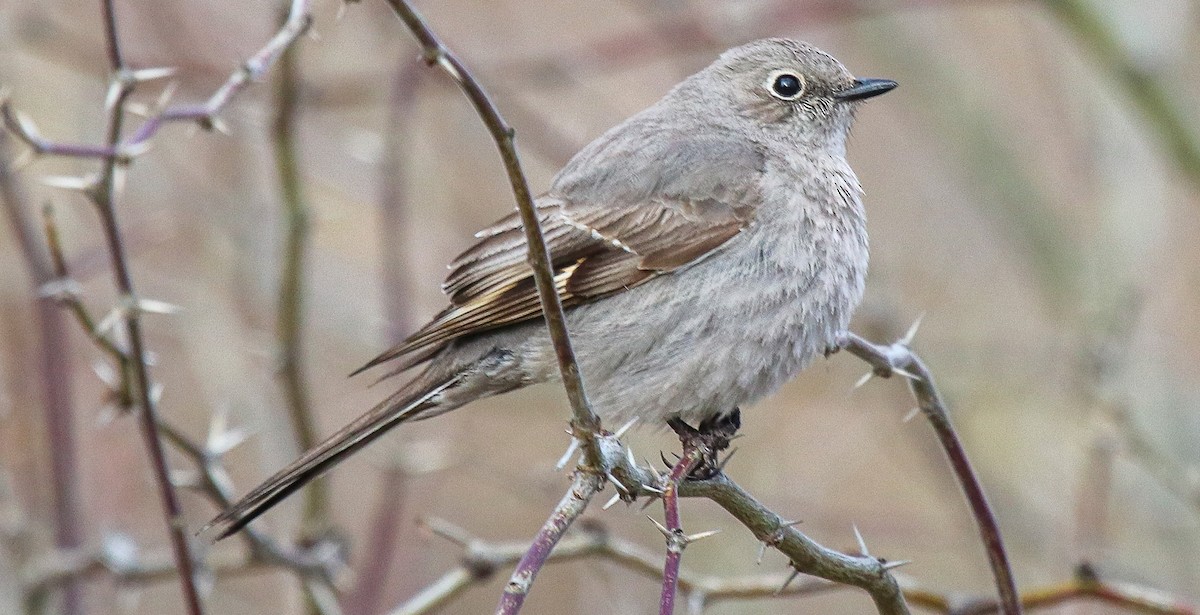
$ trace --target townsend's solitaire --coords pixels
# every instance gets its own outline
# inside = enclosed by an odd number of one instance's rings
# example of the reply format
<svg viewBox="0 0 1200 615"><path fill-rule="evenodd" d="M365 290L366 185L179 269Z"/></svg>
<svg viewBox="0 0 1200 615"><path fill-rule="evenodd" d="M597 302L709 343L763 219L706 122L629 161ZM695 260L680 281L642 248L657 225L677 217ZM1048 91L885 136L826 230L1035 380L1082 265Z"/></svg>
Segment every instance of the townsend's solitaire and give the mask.
<svg viewBox="0 0 1200 615"><path fill-rule="evenodd" d="M840 62L805 42L771 38L731 49L706 68L680 83L658 102L600 136L571 159L536 203L582 374L595 412L611 425L638 416L643 424L660 425L673 416L692 423L724 414L774 391L836 342L862 297L869 254L860 185L844 156L856 101L889 91L897 84L887 79L855 79ZM513 214L475 235L480 240L456 259L443 286L452 304L409 338L362 368L388 364L394 374L424 364L422 371L383 402L253 490L212 522L221 537L232 533L316 476L402 422L432 417L478 399L559 378L555 354L543 321L518 214Z"/></svg>

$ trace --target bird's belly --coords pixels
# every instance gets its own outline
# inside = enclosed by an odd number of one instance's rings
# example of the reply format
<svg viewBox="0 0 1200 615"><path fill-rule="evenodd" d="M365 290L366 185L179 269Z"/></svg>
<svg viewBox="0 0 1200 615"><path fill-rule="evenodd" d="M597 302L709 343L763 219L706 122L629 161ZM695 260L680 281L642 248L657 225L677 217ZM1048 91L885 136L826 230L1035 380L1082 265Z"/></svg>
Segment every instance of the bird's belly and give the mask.
<svg viewBox="0 0 1200 615"><path fill-rule="evenodd" d="M781 386L826 348L848 320L850 304L834 296L837 288L826 279L824 269L799 267L790 272L715 259L674 275L664 276L639 287L574 311L570 318L585 384L597 412L610 424L619 424L634 416L662 420L673 414L692 422L751 403Z"/></svg>

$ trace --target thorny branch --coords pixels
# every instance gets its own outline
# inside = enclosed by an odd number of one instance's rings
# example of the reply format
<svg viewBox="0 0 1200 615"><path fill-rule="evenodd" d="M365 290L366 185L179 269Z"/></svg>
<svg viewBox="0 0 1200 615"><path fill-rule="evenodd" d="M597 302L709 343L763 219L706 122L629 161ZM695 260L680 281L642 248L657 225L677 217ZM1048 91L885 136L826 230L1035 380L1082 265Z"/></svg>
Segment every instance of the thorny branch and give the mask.
<svg viewBox="0 0 1200 615"><path fill-rule="evenodd" d="M918 403L918 407L932 426L947 456L974 515L991 565L1003 613L1013 615L1021 613L1021 605L1014 578L1003 543L998 523L975 472L951 422L947 408L934 384L933 376L923 362L908 346L915 333L919 320L904 339L888 346L875 345L853 333L845 332L838 346L870 364L875 375L886 377L896 374L904 377Z"/></svg>
<svg viewBox="0 0 1200 615"><path fill-rule="evenodd" d="M162 104L159 109L148 116L128 138L101 145L58 142L43 138L30 119L13 109L8 100L0 100L0 121L37 154L73 157L111 159L127 162L147 149L149 141L164 124L176 122L193 122L204 130L226 130L218 115L226 105L249 84L262 78L286 49L308 29L312 23L311 0L290 0L287 17L284 24L262 48L235 69L227 80L205 102L172 106ZM131 89L136 84L173 75L175 70L167 68L131 69L122 65L122 69L115 75L115 81L126 82ZM111 58L120 58L118 44L109 39L109 53ZM106 3L106 15L112 14ZM108 20L114 28L115 22Z"/></svg>
<svg viewBox="0 0 1200 615"><path fill-rule="evenodd" d="M450 523L439 519L427 519L424 524L431 532L463 548L459 565L391 611L389 615L424 615L441 611L471 588L486 583L505 568L514 564L528 550L526 543L485 541ZM1196 607L1176 597L1152 588L1105 579L1089 566L1080 565L1071 579L1028 590L1019 597L1023 606L1032 609L1092 600L1152 615L1197 615ZM698 615L708 606L725 600L771 599L814 594L845 589L846 585L808 576L786 584L795 574L773 574L727 577L712 576L683 568L679 572L678 588L687 598L688 613ZM548 559L550 563L592 558L610 561L623 568L651 579L658 579L662 576L661 557L636 544L612 535L603 526L584 520L566 535ZM911 579L899 579L898 583L906 600L915 607L931 612L949 615L984 615L1001 612L999 604L993 599L953 596L922 588Z"/></svg>
<svg viewBox="0 0 1200 615"><path fill-rule="evenodd" d="M450 76L467 97L486 126L500 153L520 213L528 247L528 261L534 273L544 316L555 350L564 386L573 411L571 424L573 437L581 443L586 461L594 471L601 467L599 450L594 438L601 430L600 420L591 409L571 344L560 299L557 293L553 266L542 232L529 187L514 146L515 132L502 117L486 93L464 65L447 49L410 4L405 0L388 0L389 4L417 39L422 48L424 61L431 66L438 66Z"/></svg>
<svg viewBox="0 0 1200 615"><path fill-rule="evenodd" d="M165 121L192 120L209 129L217 126L216 115L245 84L262 75L308 26L311 20L307 1L293 0L285 26L256 54L240 67L216 93L203 105L167 108L168 88L156 109L129 138L125 138L125 122L130 98L139 83L171 75L171 69L132 70L121 52L117 28L118 23L112 0L102 0L107 54L113 72L106 107L108 114L106 139L100 146L55 143L40 137L32 121L14 111L7 99L0 101L0 121L37 154L100 158L100 174L90 178L60 180L56 183L80 190L98 207L120 299L115 314L124 330L127 349L107 337L103 324L97 324L73 289L52 217L48 211L44 219L57 281L48 290L68 306L79 323L100 348L113 357L121 369L116 389L118 406L138 406L143 437L149 451L167 523L174 561L188 614L201 615L202 609L195 581L194 562L176 494L159 437L163 435L193 457L202 470L200 483L214 500L229 500L221 488L223 472L217 470L219 456L163 425L154 412L157 395L150 378L139 317L150 303L136 298L115 209L125 167L146 148L148 140ZM333 596L327 565L282 550L261 536L250 534L251 560L291 566L300 573L319 602L329 603ZM325 581L314 591L313 578Z"/></svg>
<svg viewBox="0 0 1200 615"><path fill-rule="evenodd" d="M119 293L118 302L122 309L121 319L129 345L128 354L132 371L135 397L139 408L138 420L155 478L176 566L180 572L180 584L186 611L191 615L202 615L203 609L196 585L193 555L185 530L185 523L157 428L156 400L153 394L146 349L140 322L140 307L134 288L120 228L116 215L116 202L119 178L126 163L113 156L103 159L99 180L87 193L99 212L112 266L115 284ZM115 76L110 85L110 104L106 146L114 149L122 138L127 100L133 92L136 83L124 77L127 67L120 53L113 0L103 0L106 39L109 43L111 69Z"/></svg>

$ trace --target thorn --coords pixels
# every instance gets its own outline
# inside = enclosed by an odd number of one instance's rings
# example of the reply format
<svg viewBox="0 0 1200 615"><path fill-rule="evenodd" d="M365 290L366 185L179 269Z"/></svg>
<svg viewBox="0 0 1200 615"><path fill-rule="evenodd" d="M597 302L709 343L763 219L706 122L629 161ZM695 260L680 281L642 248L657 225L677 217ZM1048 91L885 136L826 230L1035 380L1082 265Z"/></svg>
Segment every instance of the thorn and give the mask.
<svg viewBox="0 0 1200 615"><path fill-rule="evenodd" d="M852 391L860 388L869 382L875 375L874 371L869 371L861 377L855 383L852 387Z"/></svg>
<svg viewBox="0 0 1200 615"><path fill-rule="evenodd" d="M580 447L580 441L573 437L566 451L556 464L556 470L562 470L569 462L571 458Z"/></svg>
<svg viewBox="0 0 1200 615"><path fill-rule="evenodd" d="M791 572L784 582L780 587L775 593L777 595L781 594L792 582L800 573L799 570L793 567Z"/></svg>
<svg viewBox="0 0 1200 615"><path fill-rule="evenodd" d="M902 419L902 423L908 423L921 413L921 407L913 407Z"/></svg>
<svg viewBox="0 0 1200 615"><path fill-rule="evenodd" d="M93 190L97 184L97 178L93 175L80 177L72 176L43 176L40 180L42 184L51 187L87 193Z"/></svg>
<svg viewBox="0 0 1200 615"><path fill-rule="evenodd" d="M132 81L139 82L146 82L173 76L177 73L177 69L173 67L158 67L154 68L150 68L135 70L130 73L129 77Z"/></svg>
<svg viewBox="0 0 1200 615"><path fill-rule="evenodd" d="M19 129L28 140L38 140L40 136L35 124L30 116L21 111L13 110L12 115L16 122Z"/></svg>
<svg viewBox="0 0 1200 615"><path fill-rule="evenodd" d="M891 369L892 373L899 375L905 378L913 381L918 382L922 380L919 376L907 371L900 368L892 367Z"/></svg>
<svg viewBox="0 0 1200 615"><path fill-rule="evenodd" d="M157 99L153 108L152 115L159 115L165 110L177 90L179 85L179 81L170 81L163 89Z"/></svg>
<svg viewBox="0 0 1200 615"><path fill-rule="evenodd" d="M645 515L664 536L669 539L673 536L673 532L661 523L649 515Z"/></svg>
<svg viewBox="0 0 1200 615"><path fill-rule="evenodd" d="M723 531L719 529L716 529L685 536L685 542L690 543L720 534Z"/></svg>
<svg viewBox="0 0 1200 615"><path fill-rule="evenodd" d="M169 315L177 314L184 309L180 306L163 301L151 299L138 299L137 304L138 310L143 313L151 313Z"/></svg>
<svg viewBox="0 0 1200 615"><path fill-rule="evenodd" d="M870 557L870 554L864 539L862 535L856 525L852 525L853 530L856 538L861 555Z"/></svg>
<svg viewBox="0 0 1200 615"><path fill-rule="evenodd" d="M157 406L162 397L165 388L163 384L159 382L151 382L149 393L151 403Z"/></svg>
<svg viewBox="0 0 1200 615"><path fill-rule="evenodd" d="M340 22L344 18L348 11L348 5L350 4L350 0L344 0L340 4L336 14L335 21Z"/></svg>
<svg viewBox="0 0 1200 615"><path fill-rule="evenodd" d="M912 560L898 560L894 561L889 561L885 562L881 561L882 566L884 570L890 570L898 568L912 563Z"/></svg>
<svg viewBox="0 0 1200 615"><path fill-rule="evenodd" d="M38 290L38 295L43 298L48 298L60 302L64 302L78 298L84 292L82 287L76 280L69 278L60 278L45 283Z"/></svg>
<svg viewBox="0 0 1200 615"><path fill-rule="evenodd" d="M636 460L633 452L631 447L625 447L626 455L626 460L630 467L636 468L637 466Z"/></svg>
<svg viewBox="0 0 1200 615"><path fill-rule="evenodd" d="M765 542L760 542L758 553L755 561L756 565L761 565L763 559L766 551L769 545Z"/></svg>
<svg viewBox="0 0 1200 615"><path fill-rule="evenodd" d="M606 471L605 475L609 481L613 484L615 489L621 494L630 494L630 492L610 471Z"/></svg>
<svg viewBox="0 0 1200 615"><path fill-rule="evenodd" d="M116 306L111 309L101 320L95 327L95 334L101 336L108 335L113 329L117 322L121 321L126 311L120 306Z"/></svg>
<svg viewBox="0 0 1200 615"><path fill-rule="evenodd" d="M665 492L664 490L652 485L642 485L642 488L646 490L659 495L663 495Z"/></svg>
<svg viewBox="0 0 1200 615"><path fill-rule="evenodd" d="M602 507L602 510L607 510L612 507L615 503L621 499L621 494L618 492L613 495Z"/></svg>
<svg viewBox="0 0 1200 615"><path fill-rule="evenodd" d="M206 451L217 457L224 455L247 440L248 436L247 432L241 429L228 427L228 407L223 405L214 412L210 421L208 434L205 444Z"/></svg>
<svg viewBox="0 0 1200 615"><path fill-rule="evenodd" d="M623 436L631 427L639 421L639 417L635 416L628 421L613 434L614 437L619 438Z"/></svg>
<svg viewBox="0 0 1200 615"><path fill-rule="evenodd" d="M110 82L106 94L103 108L106 113L111 113L126 86L124 75L119 75Z"/></svg>
<svg viewBox="0 0 1200 615"><path fill-rule="evenodd" d="M723 472L726 466L731 459L738 450L737 448L732 448L727 454L724 459L719 462L716 468L718 473Z"/></svg>
<svg viewBox="0 0 1200 615"><path fill-rule="evenodd" d="M910 345L918 331L926 314L925 312L922 312L915 320L902 338L899 343L905 346Z"/></svg>
<svg viewBox="0 0 1200 615"><path fill-rule="evenodd" d="M196 491L201 491L203 486L197 473L190 470L177 470L170 471L169 478L172 485L178 488Z"/></svg>
<svg viewBox="0 0 1200 615"><path fill-rule="evenodd" d="M219 117L214 115L211 115L201 121L201 127L227 136L231 134L231 131L227 123Z"/></svg>

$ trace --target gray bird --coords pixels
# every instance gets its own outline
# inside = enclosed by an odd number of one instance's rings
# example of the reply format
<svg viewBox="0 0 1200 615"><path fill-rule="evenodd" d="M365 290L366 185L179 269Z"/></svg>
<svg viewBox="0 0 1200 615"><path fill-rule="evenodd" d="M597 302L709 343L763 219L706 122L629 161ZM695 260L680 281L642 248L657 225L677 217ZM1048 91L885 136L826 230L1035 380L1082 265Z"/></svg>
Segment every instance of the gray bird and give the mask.
<svg viewBox="0 0 1200 615"><path fill-rule="evenodd" d="M774 391L836 342L862 297L868 261L868 243L859 182L844 157L856 102L894 89L894 80L856 79L839 61L805 42L770 38L734 48L672 89L660 101L605 133L572 158L536 203L585 384L597 415L612 425L638 416L643 423L662 424L674 416L692 423L722 415ZM514 213L475 235L479 241L454 260L443 287L451 304L425 326L357 371L388 363L393 375L423 364L423 371L381 403L257 487L210 523L221 538L235 532L291 493L400 423L436 416L476 400L560 377L526 254L519 216Z"/></svg>

